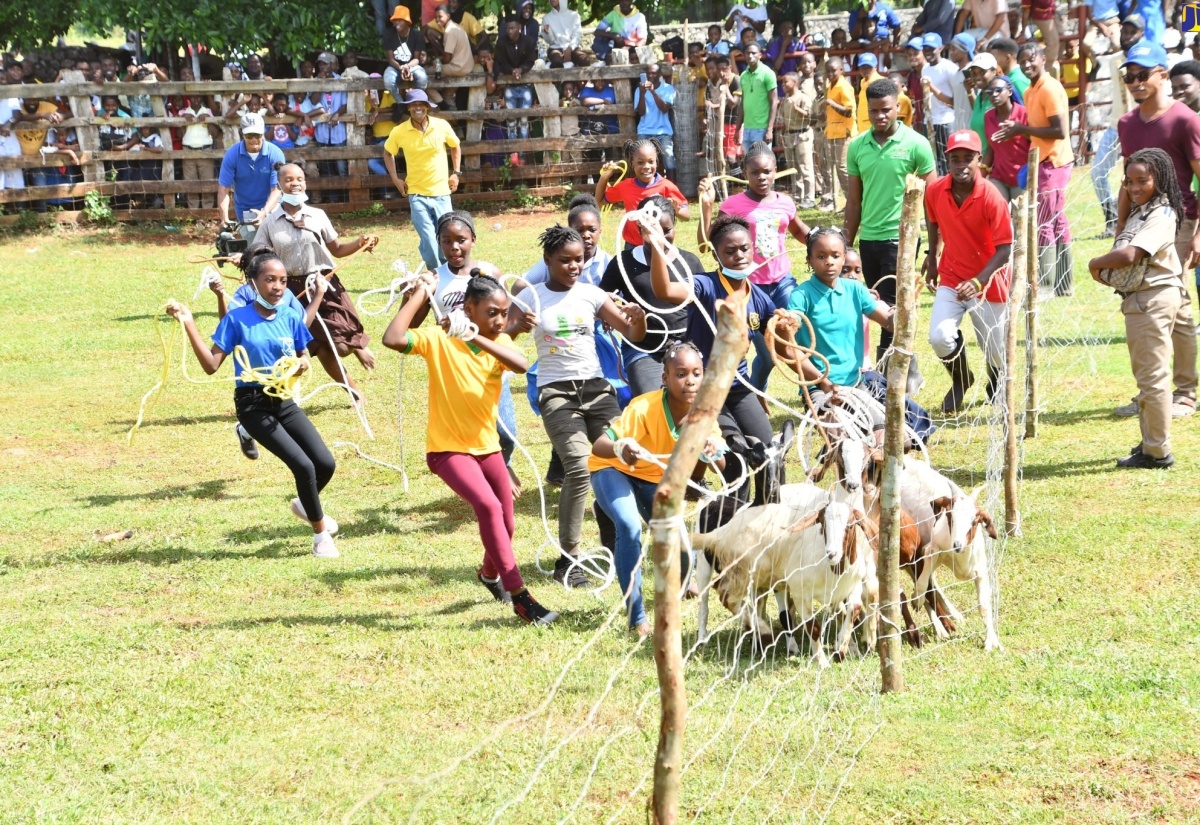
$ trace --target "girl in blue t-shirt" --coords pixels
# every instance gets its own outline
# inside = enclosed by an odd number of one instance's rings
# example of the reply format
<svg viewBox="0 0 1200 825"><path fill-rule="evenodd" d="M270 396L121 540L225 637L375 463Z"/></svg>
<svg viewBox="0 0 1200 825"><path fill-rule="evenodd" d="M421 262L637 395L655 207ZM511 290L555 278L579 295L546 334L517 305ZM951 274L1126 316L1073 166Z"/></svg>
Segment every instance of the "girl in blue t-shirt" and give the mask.
<svg viewBox="0 0 1200 825"><path fill-rule="evenodd" d="M214 374L238 345L245 350L251 368L270 367L287 355L302 359L301 373L310 367L306 347L312 339L302 317L288 306L287 272L281 260L272 254L259 254L247 266L247 275L258 293L254 304L233 309L223 317L214 333L212 349L206 346L187 307L172 302L166 310L183 324L196 357L207 374ZM291 503L291 513L313 526L313 555L328 559L339 555L332 538L337 531L337 522L323 514L319 493L333 477L335 460L308 418L295 402L267 395L261 385L238 380L234 398L238 423L255 439L285 463L295 476L298 496ZM241 376L242 364L235 362L235 375Z"/></svg>

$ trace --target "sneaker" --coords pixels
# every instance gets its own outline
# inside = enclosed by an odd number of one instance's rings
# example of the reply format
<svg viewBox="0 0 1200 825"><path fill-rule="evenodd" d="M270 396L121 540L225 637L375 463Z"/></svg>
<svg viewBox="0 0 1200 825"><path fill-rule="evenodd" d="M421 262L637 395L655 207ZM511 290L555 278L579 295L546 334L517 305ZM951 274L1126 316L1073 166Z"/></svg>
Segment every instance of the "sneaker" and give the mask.
<svg viewBox="0 0 1200 825"><path fill-rule="evenodd" d="M292 514L302 521L311 524L311 520L307 516L305 511L298 498L292 498L290 506L290 510ZM338 523L329 515L324 516L325 529L331 536L336 535L339 529Z"/></svg>
<svg viewBox="0 0 1200 825"><path fill-rule="evenodd" d="M1139 450L1127 457L1116 460L1118 468L1129 469L1166 469L1171 467L1175 462L1173 455L1169 454L1161 458L1155 458Z"/></svg>
<svg viewBox="0 0 1200 825"><path fill-rule="evenodd" d="M313 550L313 556L320 558L338 558L340 554L335 545L331 536L326 532L319 540L314 537Z"/></svg>
<svg viewBox="0 0 1200 825"><path fill-rule="evenodd" d="M495 579L489 579L483 576L482 572L482 568L477 570L477 579L488 591L493 597L497 601L504 603L512 603L512 596L503 587L498 577Z"/></svg>
<svg viewBox="0 0 1200 825"><path fill-rule="evenodd" d="M1172 418L1176 418L1189 417L1195 413L1195 407L1187 403L1177 401L1172 404L1171 410Z"/></svg>
<svg viewBox="0 0 1200 825"><path fill-rule="evenodd" d="M257 460L259 457L259 451L255 442L253 439L240 423L235 425L235 433L238 439L240 448L246 458L252 460Z"/></svg>
<svg viewBox="0 0 1200 825"><path fill-rule="evenodd" d="M1133 417L1139 415L1139 407L1138 403L1135 399L1128 404L1117 407L1114 411L1114 415L1121 417Z"/></svg>
<svg viewBox="0 0 1200 825"><path fill-rule="evenodd" d="M561 487L565 480L565 470L561 460L556 451L552 451L551 457L545 478L546 485L562 488Z"/></svg>
<svg viewBox="0 0 1200 825"><path fill-rule="evenodd" d="M579 565L574 563L573 558L561 553L556 561L553 575L553 579L569 589L580 589L587 588L590 583L586 574Z"/></svg>
<svg viewBox="0 0 1200 825"><path fill-rule="evenodd" d="M816 203L811 199L805 199L798 202L798 207L802 209L809 210L816 208Z"/></svg>
<svg viewBox="0 0 1200 825"><path fill-rule="evenodd" d="M537 626L549 626L559 617L558 613L548 610L538 603L526 589L512 596L512 605L514 613L525 622Z"/></svg>

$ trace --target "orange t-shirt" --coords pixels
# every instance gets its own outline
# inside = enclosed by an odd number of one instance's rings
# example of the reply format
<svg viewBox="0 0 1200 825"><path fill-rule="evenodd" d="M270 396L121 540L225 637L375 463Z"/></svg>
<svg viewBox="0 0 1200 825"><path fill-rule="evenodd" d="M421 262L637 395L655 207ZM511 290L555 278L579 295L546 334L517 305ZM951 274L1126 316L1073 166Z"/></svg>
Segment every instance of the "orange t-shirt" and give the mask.
<svg viewBox="0 0 1200 825"><path fill-rule="evenodd" d="M1070 121L1068 95L1061 83L1044 71L1038 81L1029 87L1025 94L1025 106L1029 125L1033 127L1048 127L1050 117L1057 115L1068 125ZM1072 163L1074 159L1069 139L1053 139L1030 137L1031 144L1039 149L1041 162L1049 161L1053 167L1058 168Z"/></svg>

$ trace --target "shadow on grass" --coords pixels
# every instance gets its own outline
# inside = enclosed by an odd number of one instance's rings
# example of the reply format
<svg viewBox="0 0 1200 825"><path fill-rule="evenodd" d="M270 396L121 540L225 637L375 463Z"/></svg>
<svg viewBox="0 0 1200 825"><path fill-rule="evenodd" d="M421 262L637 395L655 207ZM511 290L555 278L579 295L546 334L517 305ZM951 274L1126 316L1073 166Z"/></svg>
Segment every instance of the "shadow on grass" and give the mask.
<svg viewBox="0 0 1200 825"><path fill-rule="evenodd" d="M163 313L156 313L154 314L147 314L120 316L110 319L116 322L133 322L151 320L171 320ZM197 319L208 318L216 319L218 314L214 311L193 311L193 317ZM176 334L173 323L170 330Z"/></svg>
<svg viewBox="0 0 1200 825"><path fill-rule="evenodd" d="M1112 406L1085 410L1078 410L1058 412L1049 411L1041 413L1039 417L1039 423L1060 426L1067 426L1101 420L1118 420L1119 416L1114 415Z"/></svg>
<svg viewBox="0 0 1200 825"><path fill-rule="evenodd" d="M185 497L192 498L222 500L235 497L226 494L225 489L231 479L215 479L194 484L174 485L150 491L122 494L96 494L75 499L78 504L90 507L105 507L122 502L131 501L154 501Z"/></svg>
<svg viewBox="0 0 1200 825"><path fill-rule="evenodd" d="M408 586L395 581L388 584L385 580L412 577L421 581L421 587L436 586L447 586L463 582L476 583L476 569L471 566L396 565L398 566L329 570L314 576L335 591L341 591L346 583L363 581L382 584L389 589L408 590ZM480 593L484 592L480 586Z"/></svg>
<svg viewBox="0 0 1200 825"><path fill-rule="evenodd" d="M1026 464L1021 468L1024 481L1039 480L1076 476L1094 475L1098 472L1115 469L1115 456L1076 461L1066 461L1042 464Z"/></svg>
<svg viewBox="0 0 1200 825"><path fill-rule="evenodd" d="M305 550L306 545L298 542L293 542L286 544L274 544L252 551L248 549L203 550L174 546L152 547L136 549L132 548L99 554L83 554L72 556L73 560L104 564L145 564L153 566L165 566L194 561L215 561L261 559L295 559L308 557L310 553ZM293 529L289 535L294 538L295 534Z"/></svg>
<svg viewBox="0 0 1200 825"><path fill-rule="evenodd" d="M190 416L178 416L170 418L157 420L153 419L144 420L139 428L183 426L212 423L231 423L236 419L231 413ZM116 419L106 422L113 427L113 432L124 434L132 427L136 419ZM231 447L235 446L231 438Z"/></svg>

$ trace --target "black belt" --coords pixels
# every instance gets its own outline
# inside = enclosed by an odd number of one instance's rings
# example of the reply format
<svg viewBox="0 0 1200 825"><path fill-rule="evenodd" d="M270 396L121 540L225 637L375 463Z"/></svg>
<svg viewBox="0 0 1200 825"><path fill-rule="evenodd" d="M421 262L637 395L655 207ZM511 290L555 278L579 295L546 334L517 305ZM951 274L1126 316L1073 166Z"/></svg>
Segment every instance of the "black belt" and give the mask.
<svg viewBox="0 0 1200 825"><path fill-rule="evenodd" d="M811 131L811 127L806 127L796 130L788 130L786 134L802 134Z"/></svg>

